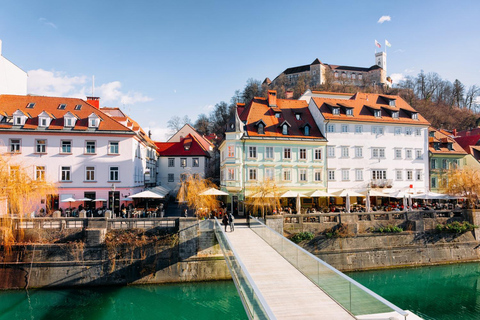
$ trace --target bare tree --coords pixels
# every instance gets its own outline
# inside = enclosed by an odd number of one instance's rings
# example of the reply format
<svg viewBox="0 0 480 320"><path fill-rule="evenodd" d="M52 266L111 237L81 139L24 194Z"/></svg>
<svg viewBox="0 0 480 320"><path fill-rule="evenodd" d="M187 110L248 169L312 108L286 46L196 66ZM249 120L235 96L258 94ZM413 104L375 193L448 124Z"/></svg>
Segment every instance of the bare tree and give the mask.
<svg viewBox="0 0 480 320"><path fill-rule="evenodd" d="M210 133L211 125L210 120L204 113L200 114L195 122L194 127L196 131L202 134L207 135Z"/></svg>

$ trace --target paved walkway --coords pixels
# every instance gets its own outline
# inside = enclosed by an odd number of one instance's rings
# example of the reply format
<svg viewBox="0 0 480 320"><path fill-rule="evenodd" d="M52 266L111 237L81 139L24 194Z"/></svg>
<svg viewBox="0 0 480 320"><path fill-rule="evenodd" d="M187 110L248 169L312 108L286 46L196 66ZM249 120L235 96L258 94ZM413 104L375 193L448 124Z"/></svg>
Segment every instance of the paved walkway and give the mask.
<svg viewBox="0 0 480 320"><path fill-rule="evenodd" d="M250 275L277 319L320 319L331 320L356 319L347 312L301 273L251 230L237 218L234 232L227 232L228 237Z"/></svg>

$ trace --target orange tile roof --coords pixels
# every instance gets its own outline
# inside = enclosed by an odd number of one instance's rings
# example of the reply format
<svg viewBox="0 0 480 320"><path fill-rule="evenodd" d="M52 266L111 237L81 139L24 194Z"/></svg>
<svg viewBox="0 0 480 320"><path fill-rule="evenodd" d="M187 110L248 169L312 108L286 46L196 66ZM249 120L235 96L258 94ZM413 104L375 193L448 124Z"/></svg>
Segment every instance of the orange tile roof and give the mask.
<svg viewBox="0 0 480 320"><path fill-rule="evenodd" d="M318 128L308 108L308 103L303 100L298 100L276 99L277 107L269 107L267 99L263 98L255 97L243 110L239 116L242 121L246 121L246 129L248 136L255 137L278 137L286 139L289 138L315 139L325 139ZM290 125L288 135L283 135L280 125L285 121ZM264 122L265 126L264 130L264 134L258 134L257 124L260 120ZM310 127L310 135L306 136L303 129L307 123ZM280 118L275 118L275 112L281 112ZM297 112L301 114L301 119L297 121L296 116Z"/></svg>
<svg viewBox="0 0 480 320"><path fill-rule="evenodd" d="M10 118L17 109L30 116L21 130L36 130L38 127L38 115L44 111L52 117L50 125L44 132L64 129L64 116L68 111L78 118L72 131L87 131L88 127L88 116L93 113L101 119L99 126L96 131L120 131L124 132L130 130L101 111L81 99L72 98L36 96L6 95L0 95L0 113L6 113ZM1 122L0 129L12 129L12 123ZM34 108L27 108L28 103L35 103ZM66 104L65 109L58 109L60 104ZM75 110L76 105L82 105L81 110Z"/></svg>
<svg viewBox="0 0 480 320"><path fill-rule="evenodd" d="M367 122L409 124L417 124L430 125L428 121L399 96L395 96L367 93L357 93L348 100L340 99L311 97L319 108L326 120L354 121ZM341 110L340 115L333 115L331 108L327 105L334 106L338 106ZM346 115L345 110L342 110L342 105L353 108L353 116ZM375 117L370 109L381 110L381 117ZM399 111L399 118L392 118L390 111ZM389 106L387 99L395 100L396 106ZM411 119L411 113L418 113L418 120Z"/></svg>
<svg viewBox="0 0 480 320"><path fill-rule="evenodd" d="M455 141L455 140L439 130L438 130L430 126L429 130L429 151L433 154L443 154L462 155L466 155L467 153L460 144ZM452 150L448 150L448 143L452 144ZM438 144L438 149L434 149L434 144ZM433 132L434 136L432 138L431 134Z"/></svg>

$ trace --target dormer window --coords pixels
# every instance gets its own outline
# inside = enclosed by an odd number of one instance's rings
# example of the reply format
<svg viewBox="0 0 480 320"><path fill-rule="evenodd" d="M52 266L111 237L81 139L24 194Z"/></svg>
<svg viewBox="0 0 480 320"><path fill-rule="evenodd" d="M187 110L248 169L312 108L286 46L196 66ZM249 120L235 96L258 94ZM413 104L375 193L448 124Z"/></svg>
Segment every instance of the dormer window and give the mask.
<svg viewBox="0 0 480 320"><path fill-rule="evenodd" d="M282 134L284 135L288 135L288 126L287 124L283 124L282 127Z"/></svg>
<svg viewBox="0 0 480 320"><path fill-rule="evenodd" d="M264 127L263 123L259 123L258 126L258 134L264 134Z"/></svg>
<svg viewBox="0 0 480 320"><path fill-rule="evenodd" d="M77 119L72 113L68 112L64 115L64 127L74 127Z"/></svg>
<svg viewBox="0 0 480 320"><path fill-rule="evenodd" d="M44 111L38 115L38 126L43 128L47 128L50 124L52 118L51 117L47 112Z"/></svg>
<svg viewBox="0 0 480 320"><path fill-rule="evenodd" d="M41 118L40 121L40 126L45 127L47 126L47 119L45 118Z"/></svg>
<svg viewBox="0 0 480 320"><path fill-rule="evenodd" d="M393 111L392 114L392 118L397 119L399 118L399 111Z"/></svg>
<svg viewBox="0 0 480 320"><path fill-rule="evenodd" d="M332 110L332 114L335 115L340 115L340 108L338 107L333 107Z"/></svg>
<svg viewBox="0 0 480 320"><path fill-rule="evenodd" d="M94 113L92 113L88 118L88 127L91 128L98 128L99 126L100 118Z"/></svg>
<svg viewBox="0 0 480 320"><path fill-rule="evenodd" d="M275 112L275 116L276 118L280 118L281 116L281 112Z"/></svg>
<svg viewBox="0 0 480 320"><path fill-rule="evenodd" d="M412 112L411 118L414 120L418 120L418 113L414 112L413 114Z"/></svg>
<svg viewBox="0 0 480 320"><path fill-rule="evenodd" d="M381 111L379 110L374 110L374 116L378 118L382 117L381 116Z"/></svg>
<svg viewBox="0 0 480 320"><path fill-rule="evenodd" d="M82 106L80 103L78 106L77 104L74 108L74 110L81 110Z"/></svg>
<svg viewBox="0 0 480 320"><path fill-rule="evenodd" d="M25 107L28 108L33 109L35 105L35 103L30 103Z"/></svg>
<svg viewBox="0 0 480 320"><path fill-rule="evenodd" d="M89 126L92 127L97 127L97 119L90 119Z"/></svg>
<svg viewBox="0 0 480 320"><path fill-rule="evenodd" d="M18 110L13 113L13 124L18 126L22 126L25 124L27 117L22 111Z"/></svg>
<svg viewBox="0 0 480 320"><path fill-rule="evenodd" d="M396 104L396 100L392 99L390 99L389 102L389 106L395 106Z"/></svg>
<svg viewBox="0 0 480 320"><path fill-rule="evenodd" d="M346 108L346 115L349 116L353 116L353 109L351 108Z"/></svg>
<svg viewBox="0 0 480 320"><path fill-rule="evenodd" d="M430 131L429 134L430 137L435 137L435 132L434 131Z"/></svg>
<svg viewBox="0 0 480 320"><path fill-rule="evenodd" d="M433 145L434 145L434 149L436 150L440 150L440 143L438 142L434 142Z"/></svg>
<svg viewBox="0 0 480 320"><path fill-rule="evenodd" d="M308 125L304 127L304 132L305 136L309 136L310 134L310 128Z"/></svg>
<svg viewBox="0 0 480 320"><path fill-rule="evenodd" d="M453 143L449 142L448 144L447 142L447 146L448 150L453 151Z"/></svg>
<svg viewBox="0 0 480 320"><path fill-rule="evenodd" d="M21 125L23 124L22 117L20 116L16 116L18 117L14 117L14 124L17 125Z"/></svg>
<svg viewBox="0 0 480 320"><path fill-rule="evenodd" d="M299 113L295 113L296 120L301 120L301 114Z"/></svg>
<svg viewBox="0 0 480 320"><path fill-rule="evenodd" d="M65 110L66 106L66 104L60 104L58 107L59 110Z"/></svg>

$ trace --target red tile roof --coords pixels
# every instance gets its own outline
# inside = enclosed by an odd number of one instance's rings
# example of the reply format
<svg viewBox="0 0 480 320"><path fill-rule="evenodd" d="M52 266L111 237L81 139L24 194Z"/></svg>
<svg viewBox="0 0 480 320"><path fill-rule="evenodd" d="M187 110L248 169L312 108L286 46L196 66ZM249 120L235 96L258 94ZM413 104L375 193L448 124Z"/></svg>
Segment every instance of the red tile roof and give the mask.
<svg viewBox="0 0 480 320"><path fill-rule="evenodd" d="M434 154L441 154L462 155L466 155L467 153L455 140L444 133L431 127L429 129L429 151ZM450 142L452 145L452 150L447 149ZM436 150L434 147L435 144L438 144L438 148ZM433 132L434 136L432 138L431 134Z"/></svg>
<svg viewBox="0 0 480 320"><path fill-rule="evenodd" d="M200 143L193 135L189 134L179 142L155 142L155 144L159 153L159 156L204 156L209 157L210 155L208 151L204 149L201 143Z"/></svg>
<svg viewBox="0 0 480 320"><path fill-rule="evenodd" d="M246 121L246 129L248 136L255 137L268 137L291 138L314 139L324 139L313 118L308 109L308 103L303 100L298 100L276 99L277 107L269 107L267 99L263 98L255 97L243 110L239 116L242 121ZM285 121L289 124L288 135L283 135L280 125ZM265 123L264 134L259 134L257 124L261 120ZM303 127L308 124L310 127L310 136L305 136ZM281 116L278 118L274 117L276 112L280 112ZM301 120L296 120L296 114L301 114Z"/></svg>
<svg viewBox="0 0 480 320"><path fill-rule="evenodd" d="M320 109L325 119L330 120L351 121L372 122L387 123L410 124L416 124L429 125L430 123L406 102L402 98L398 96L367 93L356 93L350 100L339 99L312 97L312 99ZM336 115L332 114L332 106L340 107L340 114ZM344 108L349 107L353 108L353 116L346 115ZM381 117L375 117L370 109L381 110ZM399 111L399 118L392 118L391 111ZM418 113L418 120L411 119L411 113ZM388 100L395 100L395 106L390 106Z"/></svg>

